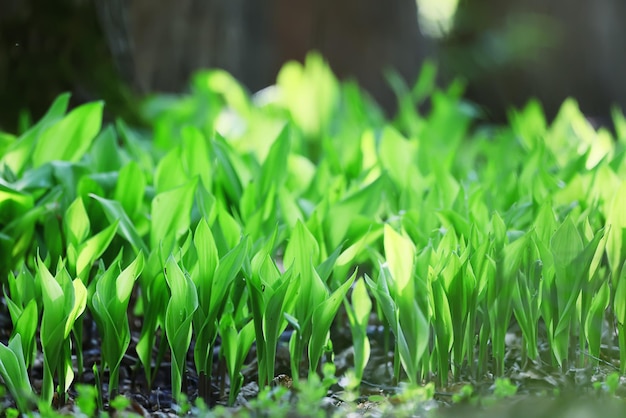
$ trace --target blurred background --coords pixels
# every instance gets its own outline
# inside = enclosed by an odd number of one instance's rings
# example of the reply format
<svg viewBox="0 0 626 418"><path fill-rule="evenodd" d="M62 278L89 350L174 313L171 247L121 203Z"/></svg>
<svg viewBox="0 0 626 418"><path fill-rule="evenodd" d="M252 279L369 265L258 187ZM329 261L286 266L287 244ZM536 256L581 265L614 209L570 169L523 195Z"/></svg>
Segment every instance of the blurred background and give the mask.
<svg viewBox="0 0 626 418"><path fill-rule="evenodd" d="M382 73L393 68L411 85L426 57L437 61L442 86L458 76L466 81L468 98L483 107L485 119L502 122L509 106L521 106L531 97L538 97L551 117L568 95L577 98L584 113L594 117L608 115L612 104L626 105L626 1L620 0L214 0L0 0L0 128L15 132L20 115L27 109L36 121L60 92L72 91L74 104L90 100L105 99L109 113L138 122L136 99L149 92L184 92L191 74L199 68L218 67L228 70L252 92L272 84L281 65L288 60L303 60L308 50L320 51L340 78L354 78L391 114L395 108L395 98Z"/></svg>

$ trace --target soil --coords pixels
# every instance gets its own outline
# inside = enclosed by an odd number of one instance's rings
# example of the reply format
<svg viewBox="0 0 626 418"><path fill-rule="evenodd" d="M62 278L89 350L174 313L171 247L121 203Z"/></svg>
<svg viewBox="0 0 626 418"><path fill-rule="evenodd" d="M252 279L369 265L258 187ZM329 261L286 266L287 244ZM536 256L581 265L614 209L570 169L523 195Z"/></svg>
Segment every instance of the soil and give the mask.
<svg viewBox="0 0 626 418"><path fill-rule="evenodd" d="M504 416L529 416L518 414L518 410L524 411L524 403L539 396L533 406L541 416L554 417L549 412L562 397L554 394L576 393L576 401L586 396L596 400L603 390L601 384L596 382L603 382L608 374L618 369L619 349L608 344L603 345L602 358L598 367L571 367L564 373L544 360L522 363L522 334L514 327L507 337L506 375L517 388L516 395L499 405ZM350 402L346 401L344 388L337 384L332 386L322 404L329 414L349 410L357 416L386 416L385 409L402 407L402 384L393 384L393 347L391 339L387 339L382 325L373 323L368 330L371 344L371 354L360 389L360 396ZM154 373L154 383L150 386L146 381L142 366L134 353L142 321L136 317L132 322L132 344L123 359L120 372L120 393L131 401L126 410L142 416L179 416L180 408L173 403L170 382L170 357L167 349L162 362ZM468 370L461 370L457 380L450 376L450 385L436 388L433 401L419 403L419 410L411 410L409 416L431 416L435 409L444 417L451 417L463 410L463 416L479 416L485 405L493 402L494 375L472 376ZM75 382L96 386L96 378L92 370L93 365L100 365L100 343L94 322L87 316L85 320L85 336L83 346L85 372L76 375ZM336 324L331 332L335 354L336 376L342 376L352 365L353 353L349 326ZM219 360L219 338L214 351L214 373L205 402L209 408L227 405L229 384L224 365ZM234 406L224 410L236 414L258 396L256 354L254 346L247 358L243 373L245 378L243 387ZM291 386L287 331L281 338L277 353L275 386L289 388L290 400L297 399L298 394ZM199 379L194 370L193 347L189 350L187 373L183 390L192 405L199 393ZM43 359L40 353L30 372L31 382L36 392L40 392L43 373ZM0 337L6 344L11 328L11 323L6 308L0 314ZM75 409L74 402L77 396L74 385L69 392L69 400L63 406L55 399L55 407L71 415ZM616 401L626 396L626 381L617 389L615 410L626 412L626 403ZM454 402L453 397L460 394L464 385L471 385L474 393L460 402ZM108 372L101 377L103 398L107 409ZM541 359L550 359L549 346L545 343L539 347ZM560 408L563 417L569 417L567 408ZM157 358L157 348L161 341L158 337L153 357ZM6 406L12 403L8 397L1 403Z"/></svg>

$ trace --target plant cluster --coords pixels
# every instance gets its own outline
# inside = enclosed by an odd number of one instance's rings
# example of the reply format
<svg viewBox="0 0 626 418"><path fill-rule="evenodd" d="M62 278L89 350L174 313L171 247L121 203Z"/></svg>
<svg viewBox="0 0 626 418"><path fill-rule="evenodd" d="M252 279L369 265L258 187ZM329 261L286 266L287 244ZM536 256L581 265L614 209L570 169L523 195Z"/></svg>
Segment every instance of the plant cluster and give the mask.
<svg viewBox="0 0 626 418"><path fill-rule="evenodd" d="M49 405L55 393L63 401L75 376L84 372L82 351L84 321L94 318L101 341L101 359L96 375L108 374L109 400L118 393L119 366L130 345L129 313L142 318L138 343L133 347L150 384L168 348L171 355L171 382L174 398L181 402L187 357L191 355L200 380L199 396L206 398L213 378L214 347L226 366L230 384L229 403L234 403L243 383L242 366L255 343L260 388L272 386L279 337L290 329L291 375L296 386L322 371L322 364L332 362L331 327L343 305L354 342L353 378L359 383L371 352L366 326L375 315L391 332L395 379L418 385L432 379L442 386L465 371L475 376L505 372L505 335L515 320L522 332L526 360L539 360L538 339L540 328L545 329L553 364L565 369L573 362L598 363L604 331L617 330L621 373L626 372L626 181L626 119L615 110L616 139L606 129L594 130L570 99L550 126L537 102L510 114L510 126L497 129L472 129L477 110L462 100L462 84L454 83L444 91L434 88L434 67L428 64L411 90L396 77L390 77L399 99L398 116L387 122L376 105L352 83L339 83L319 56L310 55L304 65L289 63L281 70L275 86L251 96L226 72L215 70L196 74L189 94L178 97L156 96L143 109L153 128L149 133L129 128L123 121L102 127L102 102L89 103L67 112L68 95L59 96L42 119L20 135L0 134L0 274L13 329L8 345L0 344L0 373L19 410L26 412L37 398ZM39 395L30 387L29 371L39 353L43 354L44 382ZM418 109L428 100L428 114Z"/></svg>

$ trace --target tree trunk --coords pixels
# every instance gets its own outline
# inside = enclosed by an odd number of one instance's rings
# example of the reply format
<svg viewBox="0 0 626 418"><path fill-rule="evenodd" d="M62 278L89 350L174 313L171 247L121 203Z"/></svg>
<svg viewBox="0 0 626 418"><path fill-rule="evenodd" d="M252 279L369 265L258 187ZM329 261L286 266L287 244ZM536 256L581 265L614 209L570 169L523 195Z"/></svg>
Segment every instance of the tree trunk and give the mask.
<svg viewBox="0 0 626 418"><path fill-rule="evenodd" d="M508 105L522 106L532 95L539 99L552 117L566 97L573 96L579 100L582 110L590 115L608 115L610 103L626 104L626 79L622 76L626 71L626 27L623 23L626 18L626 2L619 0L600 0L592 2L584 0L550 1L534 0L501 1L495 0L461 1L457 15L455 32L441 46L443 65L451 76L464 75L469 81L469 96L487 107L496 118L503 119Z"/></svg>
<svg viewBox="0 0 626 418"><path fill-rule="evenodd" d="M264 16L263 1L230 0L164 0L159 2L158 7L151 0L132 0L130 10L131 34L135 49L135 60L138 77L143 89L150 91L181 91L187 85L190 75L199 68L223 68L253 88L260 88L267 75L268 57L264 53L267 48L264 34L266 26Z"/></svg>

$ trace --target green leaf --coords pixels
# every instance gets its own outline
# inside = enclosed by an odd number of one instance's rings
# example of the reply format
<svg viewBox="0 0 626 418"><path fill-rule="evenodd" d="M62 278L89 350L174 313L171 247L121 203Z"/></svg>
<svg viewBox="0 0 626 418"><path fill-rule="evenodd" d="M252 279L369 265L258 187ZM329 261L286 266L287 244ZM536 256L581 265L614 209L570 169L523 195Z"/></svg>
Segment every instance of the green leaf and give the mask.
<svg viewBox="0 0 626 418"><path fill-rule="evenodd" d="M312 325L313 331L309 345L309 350L310 372L314 372L317 368L323 349L326 344L327 334L340 306L346 295L348 290L352 285L356 277L356 270L352 276L331 294L326 300L321 302L314 310L312 320Z"/></svg>
<svg viewBox="0 0 626 418"><path fill-rule="evenodd" d="M42 294L42 299L45 310L47 305L50 309L49 317L55 316L59 317L63 312L64 295L63 290L59 284L51 274L43 262L38 255L37 259L38 269L38 276L41 280Z"/></svg>
<svg viewBox="0 0 626 418"><path fill-rule="evenodd" d="M217 212L217 221L213 228L213 231L218 249L220 254L225 254L237 245L237 243L241 240L242 234L241 226L239 224L233 217L226 208L220 206Z"/></svg>
<svg viewBox="0 0 626 418"><path fill-rule="evenodd" d="M279 335L286 328L287 324L283 312L289 312L296 300L295 295L298 287L293 279L292 269L286 271L282 276L270 256L276 234L271 237L265 244L254 256L244 269L254 325L257 344L257 357L259 364L259 385L269 386L274 376L275 357Z"/></svg>
<svg viewBox="0 0 626 418"><path fill-rule="evenodd" d="M387 126L383 131L379 146L380 160L383 167L388 173L390 177L400 190L406 189L411 180L410 175L411 171L409 168L415 164L415 157L417 150L417 144L406 139L394 128Z"/></svg>
<svg viewBox="0 0 626 418"><path fill-rule="evenodd" d="M219 257L217 248L212 234L206 219L202 219L196 228L194 236L194 243L198 256L198 281L195 285L200 289L207 289L200 292L200 295L206 294L210 295L210 291L213 282L215 271L219 263Z"/></svg>
<svg viewBox="0 0 626 418"><path fill-rule="evenodd" d="M406 292L413 298L414 293L414 288L412 284L412 280L416 251L415 247L411 240L402 235L397 232L387 224L384 225L384 244L385 254L389 270L395 282L396 291L399 296Z"/></svg>
<svg viewBox="0 0 626 418"><path fill-rule="evenodd" d="M11 171L17 175L21 174L31 160L33 155L32 153L41 132L63 117L66 111L69 102L70 94L66 93L58 96L40 121L26 132L20 136L18 140L11 145L2 156L1 165L5 165L11 169Z"/></svg>
<svg viewBox="0 0 626 418"><path fill-rule="evenodd" d="M589 269L594 255L601 240L604 235L604 230L599 230L592 239L581 251L571 263L562 270L557 266L555 278L559 303L559 322L554 335L567 332L568 325L571 320L571 312L575 307L579 295L583 288L583 284L589 279Z"/></svg>
<svg viewBox="0 0 626 418"><path fill-rule="evenodd" d="M304 224L298 219L285 250L283 260L284 268L287 269L293 265L296 271L301 273L307 270L310 265L319 265L320 250L319 246L315 238Z"/></svg>
<svg viewBox="0 0 626 418"><path fill-rule="evenodd" d="M232 314L228 313L221 318L219 324L220 334L222 338L222 346L220 352L224 357L228 371L231 383L231 387L229 395L229 405L233 404L241 388L243 381L243 377L240 372L246 357L254 341L254 322L249 320L239 332L235 327L234 321Z"/></svg>
<svg viewBox="0 0 626 418"><path fill-rule="evenodd" d="M340 264L339 261L342 255L350 250L350 248L343 253L342 252L343 247L344 246L340 245L321 263L316 267L316 271L320 278L322 282L326 283L332 272L334 267L335 267L335 263ZM358 244L362 244L362 240L359 240ZM351 257L349 253L347 257Z"/></svg>
<svg viewBox="0 0 626 418"><path fill-rule="evenodd" d="M38 167L47 162L57 160L74 162L79 160L85 153L100 130L102 121L103 102L94 102L82 105L74 109L60 121L42 130L32 156L33 166Z"/></svg>
<svg viewBox="0 0 626 418"><path fill-rule="evenodd" d="M309 137L313 138L322 134L328 125L333 116L338 104L339 94L338 83L328 65L320 54L316 53L307 54L304 65L293 61L286 63L281 69L277 77L277 84L281 91L282 104L289 110L296 125Z"/></svg>
<svg viewBox="0 0 626 418"><path fill-rule="evenodd" d="M612 107L611 112L612 118L616 133L617 140L621 143L626 142L626 119L621 108L617 105Z"/></svg>
<svg viewBox="0 0 626 418"><path fill-rule="evenodd" d="M90 238L79 246L77 250L78 256L76 263L76 273L86 284L89 270L96 259L102 255L111 242L117 231L118 225L118 221L115 221L114 223Z"/></svg>
<svg viewBox="0 0 626 418"><path fill-rule="evenodd" d="M122 318L126 318L126 308L128 305L134 284L137 278L143 270L144 266L144 258L142 253L139 253L133 262L125 269L121 273L116 279L114 283L115 287L116 302L118 311L117 310L116 315Z"/></svg>
<svg viewBox="0 0 626 418"><path fill-rule="evenodd" d="M180 403L182 378L186 364L186 358L191 339L192 319L194 313L198 307L198 300L195 286L189 277L184 274L172 256L169 256L165 268L165 276L171 293L171 297L165 313L165 329L167 338L172 354L172 366L171 370L172 380L172 393L175 400Z"/></svg>
<svg viewBox="0 0 626 418"><path fill-rule="evenodd" d="M261 279L257 272L259 270L253 267L251 272L246 275L246 286L249 293L250 307L254 324L255 333L257 344L257 358L259 366L259 385L269 384L268 380L273 378L273 376L268 376L266 361L266 345L263 328L263 316L266 305L264 299L265 284L261 283Z"/></svg>
<svg viewBox="0 0 626 418"><path fill-rule="evenodd" d="M9 342L8 347L0 343L0 374L14 399L20 412L26 415L35 399L34 393L30 384L28 373L24 358L24 353L20 334L16 334Z"/></svg>
<svg viewBox="0 0 626 418"><path fill-rule="evenodd" d="M117 392L119 371L119 366L130 343L130 329L127 314L128 305L134 284L144 267L144 255L140 252L133 262L118 275L119 269L116 261L103 275L95 277L96 289L91 299L92 311L102 339L102 355L104 363L110 368L109 388L109 394Z"/></svg>
<svg viewBox="0 0 626 418"><path fill-rule="evenodd" d="M614 300L614 304L613 308L618 322L623 325L626 324L626 260L621 268L621 272L617 281Z"/></svg>
<svg viewBox="0 0 626 418"><path fill-rule="evenodd" d="M19 316L14 321L14 328L12 333L12 337L20 335L23 339L22 345L23 345L26 367L29 367L35 359L36 349L37 347L35 339L38 325L39 313L36 299L31 299L20 312ZM9 305L14 303L7 298L7 302Z"/></svg>
<svg viewBox="0 0 626 418"><path fill-rule="evenodd" d="M122 154L117 142L118 141L117 134L113 125L106 126L95 139L89 151L91 163L93 165L94 171L99 173L119 171L121 165Z"/></svg>
<svg viewBox="0 0 626 418"><path fill-rule="evenodd" d="M257 196L257 204L261 204L266 199L270 192L270 189L278 190L284 184L288 167L287 163L290 150L289 129L285 126L278 135L271 147L268 155L263 165L259 182L259 193Z"/></svg>
<svg viewBox="0 0 626 418"><path fill-rule="evenodd" d="M610 292L609 283L605 281L593 298L588 314L585 320L585 332L590 354L595 360L594 362L597 366L598 359L600 358L600 348L602 340L602 334L605 312L609 304L610 296Z"/></svg>
<svg viewBox="0 0 626 418"><path fill-rule="evenodd" d="M626 215L624 209L626 202L626 183L622 182L621 186L614 194L608 206L607 223L609 227L607 234L606 252L610 268L616 278L618 270L621 266L626 250L624 243L626 235Z"/></svg>
<svg viewBox="0 0 626 418"><path fill-rule="evenodd" d="M434 280L432 283L433 299L434 323L435 333L438 341L443 341L444 343L442 347L446 349L446 353L451 349L453 341L452 326L452 319L450 313L450 305L443 284L441 280Z"/></svg>
<svg viewBox="0 0 626 418"><path fill-rule="evenodd" d="M331 248L335 248L346 239L355 239L360 237L346 236L352 223L356 219L357 215L361 215L369 219L375 216L385 200L385 194L389 184L383 176L373 182L344 198L330 208L328 214L324 219L324 223L329 239L329 244Z"/></svg>
<svg viewBox="0 0 626 418"><path fill-rule="evenodd" d="M163 326L165 314L163 307L167 306L170 296L168 292L167 282L164 275L162 256L159 248L155 249L149 255L144 269L144 273L139 277L139 285L142 290L140 293L143 313L143 321L140 336L135 350L143 366L147 381L152 382L153 380L152 365L154 361L153 356L153 349L155 345L155 336L157 329ZM158 369L159 365L157 362L156 366Z"/></svg>
<svg viewBox="0 0 626 418"><path fill-rule="evenodd" d="M114 200L120 203L125 212L130 219L136 219L140 214L143 204L146 186L146 179L145 175L138 164L134 161L131 161L119 170L118 178L114 194Z"/></svg>
<svg viewBox="0 0 626 418"><path fill-rule="evenodd" d="M317 168L309 159L299 154L292 153L289 154L287 162L287 175L285 181L285 189L292 195L299 196L307 191L316 172Z"/></svg>
<svg viewBox="0 0 626 418"><path fill-rule="evenodd" d="M193 323L196 336L194 351L194 359L198 371L210 374L212 359L212 346L217 335L217 321L222 315L224 308L228 301L228 294L236 277L239 273L248 251L248 240L242 240L239 245L225 255L210 275L203 277L200 272L203 268L200 268L196 280L199 306L195 313Z"/></svg>
<svg viewBox="0 0 626 418"><path fill-rule="evenodd" d="M90 221L84 206L82 198L79 197L69 206L65 213L64 222L64 231L69 244L77 247L85 241L89 234L90 230Z"/></svg>
<svg viewBox="0 0 626 418"><path fill-rule="evenodd" d="M143 242L134 225L119 202L114 200L109 200L93 194L89 196L99 202L103 209L108 221L112 224L118 222L119 231L124 238L132 245L135 252L140 251L140 250L147 254L149 253L147 245Z"/></svg>
<svg viewBox="0 0 626 418"><path fill-rule="evenodd" d="M211 317L211 310L218 310L211 302L214 295L223 289L224 293L231 283L223 283L217 280L216 270L220 262L216 244L206 219L201 219L196 229L193 238L198 260L192 279L197 289L198 301L198 308L194 314L193 325L196 338L194 350L194 356L197 372L209 375L212 362L212 345L217 334L217 327L215 323L215 317ZM221 293L217 305L222 306L226 302ZM213 292L216 287L217 292Z"/></svg>
<svg viewBox="0 0 626 418"><path fill-rule="evenodd" d="M188 182L189 178L186 173L182 165L181 152L181 147L177 147L170 150L165 156L160 159L154 172L154 187L157 193L162 193L178 187Z"/></svg>
<svg viewBox="0 0 626 418"><path fill-rule="evenodd" d="M145 173L153 173L154 169L153 147L154 143L152 140L140 136L138 132L130 128L120 119L116 119L115 125L122 143L123 149L128 152L129 158L137 162Z"/></svg>
<svg viewBox="0 0 626 418"><path fill-rule="evenodd" d="M572 217L567 217L554 234L550 242L550 246L557 268L562 268L570 264L583 250L583 243L579 233L571 218Z"/></svg>
<svg viewBox="0 0 626 418"><path fill-rule="evenodd" d="M371 300L367 292L364 280L357 280L352 292L351 301L352 299L352 305L357 323L361 325L361 326L369 324L369 316L371 311L372 305Z"/></svg>
<svg viewBox="0 0 626 418"><path fill-rule="evenodd" d="M212 190L212 161L210 160L208 143L204 135L199 129L191 126L185 126L182 130L181 135L182 139L181 156L183 168L189 179L199 176L202 184L207 191Z"/></svg>
<svg viewBox="0 0 626 418"><path fill-rule="evenodd" d="M215 181L220 183L228 196L232 201L237 202L240 200L243 192L242 181L234 166L231 155L233 151L232 150L223 137L216 133L216 137L212 142L214 152L216 157L218 170L215 176L216 177Z"/></svg>
<svg viewBox="0 0 626 418"><path fill-rule="evenodd" d="M245 89L228 71L220 69L215 69L199 74L194 81L206 83L207 87L214 92L222 95L227 104L237 111L241 115L247 116L250 111L251 102Z"/></svg>
<svg viewBox="0 0 626 418"><path fill-rule="evenodd" d="M190 216L194 198L194 194L198 179L194 179L181 186L168 191L163 192L156 195L152 202L151 214L152 224L150 239L151 248L157 248L161 241L168 239L176 240L188 231L190 227L191 220Z"/></svg>
<svg viewBox="0 0 626 418"><path fill-rule="evenodd" d="M76 279L72 281L73 289L73 303L70 310L69 310L65 324L64 338L67 339L73 327L76 320L84 311L86 307L87 295L87 289L83 283L80 279Z"/></svg>
<svg viewBox="0 0 626 418"><path fill-rule="evenodd" d="M37 259L38 267L38 276L40 280L42 289L43 312L40 330L40 337L44 358L44 374L42 386L42 399L51 403L54 389L53 378L55 374L66 385L61 385L61 390L65 393L65 386L71 384L72 376L66 366L70 361L69 341L68 337L76 319L82 314L86 304L87 292L79 278L72 281L65 267L59 262L56 278L52 276L38 255Z"/></svg>
<svg viewBox="0 0 626 418"><path fill-rule="evenodd" d="M398 345L398 350L400 362L411 382L415 383L419 380L418 371L419 362L425 350L428 346L429 338L429 331L428 322L415 301L411 306L411 309L405 309L401 318L399 314L400 310L392 297L387 281L391 281L388 270L381 264L379 272L378 283L374 283L366 274L365 280L368 287L375 297L392 332ZM407 339L404 328L411 333ZM399 377L396 372L395 378ZM403 320L402 326L399 322Z"/></svg>
<svg viewBox="0 0 626 418"><path fill-rule="evenodd" d="M413 87L411 93L416 103L419 103L425 100L435 90L437 83L436 81L437 77L437 66L432 60L426 60L423 64L419 75L416 82Z"/></svg>
<svg viewBox="0 0 626 418"><path fill-rule="evenodd" d="M210 308L210 317L215 318L219 316L220 308L224 305L226 298L226 294L239 273L245 260L248 255L249 246L248 241L244 239L234 248L221 258L216 270L213 284L214 288L211 294Z"/></svg>
<svg viewBox="0 0 626 418"><path fill-rule="evenodd" d="M531 150L535 148L545 135L547 128L547 123L543 109L539 101L531 99L521 111L512 111L510 114L511 124L516 133L520 138L525 148Z"/></svg>
<svg viewBox="0 0 626 418"><path fill-rule="evenodd" d="M34 200L32 195L15 191L10 188L0 185L0 222L2 225L6 225L17 218L20 218L34 206Z"/></svg>
<svg viewBox="0 0 626 418"><path fill-rule="evenodd" d="M351 297L351 304L345 303L347 313L353 338L355 376L360 381L370 356L370 346L369 339L367 335L367 328L372 307L372 303L367 291L366 285L364 280L357 280L354 285Z"/></svg>
<svg viewBox="0 0 626 418"><path fill-rule="evenodd" d="M295 294L296 288L292 279L292 270L288 270L285 274L278 278L273 283L265 285L266 300L265 309L263 316L263 335L265 343L266 369L266 377L273 379L275 368L275 357L278 346L278 340L280 335L287 325L283 313L288 310L286 305L293 303ZM268 285L271 286L271 291L268 291ZM257 335L257 342L260 340ZM268 380L267 384L271 383Z"/></svg>

